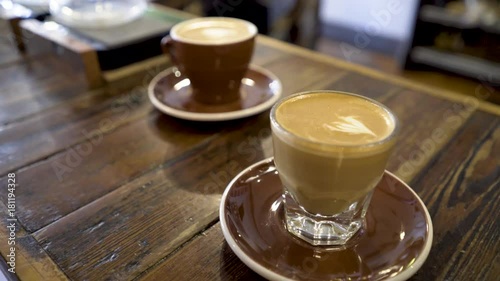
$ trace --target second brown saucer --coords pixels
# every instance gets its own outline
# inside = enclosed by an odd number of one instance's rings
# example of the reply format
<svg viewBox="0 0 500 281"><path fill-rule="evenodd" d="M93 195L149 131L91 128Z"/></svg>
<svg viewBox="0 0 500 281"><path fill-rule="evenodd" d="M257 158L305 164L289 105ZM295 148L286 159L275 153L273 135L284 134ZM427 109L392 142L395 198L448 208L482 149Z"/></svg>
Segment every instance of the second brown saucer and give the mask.
<svg viewBox="0 0 500 281"><path fill-rule="evenodd" d="M191 94L190 81L179 71L177 67L172 67L160 73L149 83L148 94L151 101L154 106L165 114L182 119L197 121L216 121L231 120L246 117L260 113L270 108L281 97L282 87L280 80L272 73L258 66L252 65L242 80L242 85L240 91L240 100L231 103L220 105L212 105L199 103L193 100Z"/></svg>

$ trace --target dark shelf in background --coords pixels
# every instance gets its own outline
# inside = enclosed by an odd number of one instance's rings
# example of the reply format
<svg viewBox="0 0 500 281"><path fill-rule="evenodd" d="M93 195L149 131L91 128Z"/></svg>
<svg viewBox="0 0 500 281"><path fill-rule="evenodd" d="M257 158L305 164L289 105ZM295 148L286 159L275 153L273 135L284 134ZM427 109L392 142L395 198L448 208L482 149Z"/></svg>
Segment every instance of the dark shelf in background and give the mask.
<svg viewBox="0 0 500 281"><path fill-rule="evenodd" d="M430 69L447 73L451 73L473 79L479 82L486 82L495 87L500 87L500 17L492 15L487 17L482 15L478 16L472 16L471 11L467 12L467 6L460 7L449 5L452 1L445 0L441 1L422 0L415 12L415 27L411 43L406 56L405 69Z"/></svg>
<svg viewBox="0 0 500 281"><path fill-rule="evenodd" d="M416 63L430 66L478 80L483 80L487 78L491 81L500 81L500 64L479 58L467 55L439 50L429 47L414 47L410 54L411 60Z"/></svg>
<svg viewBox="0 0 500 281"><path fill-rule="evenodd" d="M444 8L436 6L430 5L425 5L421 7L419 14L419 19L425 22L438 24L449 27L460 29L473 29L477 28L489 33L500 34L500 21L497 21L493 24L487 24L482 21L478 20L473 20L467 17L466 15L453 13Z"/></svg>

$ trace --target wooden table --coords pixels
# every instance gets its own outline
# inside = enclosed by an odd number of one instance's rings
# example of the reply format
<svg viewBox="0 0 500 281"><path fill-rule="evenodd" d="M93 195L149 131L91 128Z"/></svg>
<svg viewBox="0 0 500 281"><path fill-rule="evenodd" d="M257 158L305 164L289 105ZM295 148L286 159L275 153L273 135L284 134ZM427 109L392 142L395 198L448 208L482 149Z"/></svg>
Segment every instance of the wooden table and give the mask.
<svg viewBox="0 0 500 281"><path fill-rule="evenodd" d="M146 96L146 84L159 69L149 69L131 91L117 92L107 88L86 91L83 74L52 55L17 57L2 52L0 72L0 206L2 217L0 229L0 249L4 258L9 252L7 222L7 173L14 173L18 184L15 190L16 245L16 271L20 280L254 280L261 279L238 260L223 239L218 216L220 197L228 181L246 166L272 155L268 111L247 119L217 123L199 123L183 121L163 115L153 108ZM274 72L282 81L285 95L311 89L334 89L362 94L383 102L397 114L402 124L401 139L387 168L410 184L427 205L434 223L434 243L427 261L412 280L496 280L500 272L500 234L499 205L500 107L416 84L260 36L253 62ZM487 94L488 88L478 84L478 95Z"/></svg>

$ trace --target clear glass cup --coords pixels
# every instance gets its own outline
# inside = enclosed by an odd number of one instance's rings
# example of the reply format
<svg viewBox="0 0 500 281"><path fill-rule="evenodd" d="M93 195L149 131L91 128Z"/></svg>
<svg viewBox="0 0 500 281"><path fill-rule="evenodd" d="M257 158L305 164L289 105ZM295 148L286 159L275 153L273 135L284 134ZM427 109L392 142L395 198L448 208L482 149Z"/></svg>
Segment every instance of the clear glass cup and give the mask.
<svg viewBox="0 0 500 281"><path fill-rule="evenodd" d="M285 210L286 227L289 232L313 245L343 245L362 228L373 191L383 175L391 151L394 145L398 127L398 122L394 114L385 106L371 99L355 94L332 91L313 91L300 93L283 99L274 106L271 111L271 123L274 152L274 159L279 175L284 187L283 197ZM292 100L300 106L304 97L317 94L339 95L343 98L354 99L359 102L366 101L368 106L376 110L387 122L386 135L375 141L368 141L354 144L317 141L317 139L304 137L285 128L277 116L277 111L288 101ZM307 121L309 126L322 126L322 124L315 124L315 120L306 114L302 118ZM349 112L350 102L341 105L343 113ZM305 108L309 105L304 103L304 112L313 112L314 108ZM344 126L360 126L357 121ZM333 100L338 108L339 101Z"/></svg>
<svg viewBox="0 0 500 281"><path fill-rule="evenodd" d="M147 7L147 0L50 0L50 11L55 20L63 24L71 27L90 28L104 28L121 25L137 19L143 14Z"/></svg>

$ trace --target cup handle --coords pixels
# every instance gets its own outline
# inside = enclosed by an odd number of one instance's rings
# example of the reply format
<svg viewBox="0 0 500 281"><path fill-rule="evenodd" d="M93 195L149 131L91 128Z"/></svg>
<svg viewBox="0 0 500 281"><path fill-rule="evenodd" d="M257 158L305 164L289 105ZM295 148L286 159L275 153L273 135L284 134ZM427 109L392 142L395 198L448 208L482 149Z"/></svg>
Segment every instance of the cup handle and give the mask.
<svg viewBox="0 0 500 281"><path fill-rule="evenodd" d="M162 38L161 43L162 50L164 53L169 55L172 61L175 65L177 65L177 61L175 55L175 51L172 49L174 48L173 44L173 40L170 35L166 35L166 36Z"/></svg>

